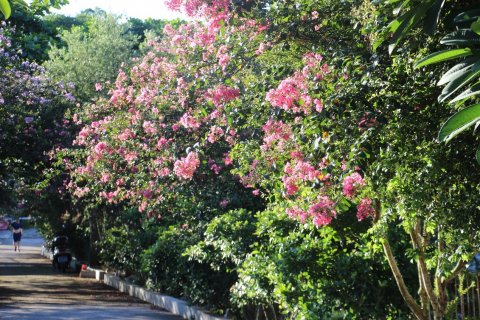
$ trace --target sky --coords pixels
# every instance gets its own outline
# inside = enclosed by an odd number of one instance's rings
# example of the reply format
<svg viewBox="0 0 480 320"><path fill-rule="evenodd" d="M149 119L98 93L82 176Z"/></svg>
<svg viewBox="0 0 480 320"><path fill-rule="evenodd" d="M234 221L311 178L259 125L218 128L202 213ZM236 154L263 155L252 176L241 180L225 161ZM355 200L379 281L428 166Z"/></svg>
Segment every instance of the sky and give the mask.
<svg viewBox="0 0 480 320"><path fill-rule="evenodd" d="M69 0L69 4L62 7L61 10L52 10L52 12L73 16L85 9L98 7L108 12L123 15L129 17L133 17L143 19L149 18L162 19L186 18L177 12L170 11L164 4L164 0Z"/></svg>

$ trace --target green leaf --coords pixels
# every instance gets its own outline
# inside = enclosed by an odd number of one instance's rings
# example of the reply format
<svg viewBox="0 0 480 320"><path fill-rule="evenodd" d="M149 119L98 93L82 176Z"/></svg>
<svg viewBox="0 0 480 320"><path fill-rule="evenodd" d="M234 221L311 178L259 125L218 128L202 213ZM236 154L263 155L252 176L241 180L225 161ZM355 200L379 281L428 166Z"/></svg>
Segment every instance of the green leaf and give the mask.
<svg viewBox="0 0 480 320"><path fill-rule="evenodd" d="M479 163L480 165L480 146L479 146L476 151L476 157L477 163Z"/></svg>
<svg viewBox="0 0 480 320"><path fill-rule="evenodd" d="M478 35L480 35L480 17L479 19L471 24L471 30L477 34Z"/></svg>
<svg viewBox="0 0 480 320"><path fill-rule="evenodd" d="M10 17L11 13L11 8L8 0L0 0L0 10L6 19L8 19Z"/></svg>
<svg viewBox="0 0 480 320"><path fill-rule="evenodd" d="M411 15L411 12L407 12L407 13L390 22L375 41L372 47L373 51L377 51L376 50L382 43L386 41L388 37L390 37L391 34L396 31L403 21Z"/></svg>
<svg viewBox="0 0 480 320"><path fill-rule="evenodd" d="M458 24L465 23L470 23L476 21L477 19L480 15L480 9L474 9L458 14L454 19L454 23Z"/></svg>
<svg viewBox="0 0 480 320"><path fill-rule="evenodd" d="M419 68L427 65L458 58L472 55L473 53L470 48L466 48L462 49L445 50L431 54L417 62L414 66L415 68Z"/></svg>
<svg viewBox="0 0 480 320"><path fill-rule="evenodd" d="M443 125L439 132L438 136L439 142L447 142L471 126L480 121L480 104L476 104L469 107L458 112L448 119Z"/></svg>
<svg viewBox="0 0 480 320"><path fill-rule="evenodd" d="M442 44L449 45L461 45L465 46L472 45L476 45L480 44L480 35L476 34L476 33L469 29L462 29L451 33L441 39L440 43Z"/></svg>
<svg viewBox="0 0 480 320"><path fill-rule="evenodd" d="M438 82L437 84L438 86L443 85L454 80L458 78L471 69L474 64L480 59L480 57L476 56L465 59L464 61L463 61L457 64L447 71Z"/></svg>
<svg viewBox="0 0 480 320"><path fill-rule="evenodd" d="M480 94L480 82L478 82L463 92L461 93L452 100L451 99L450 103L454 103L465 99Z"/></svg>
<svg viewBox="0 0 480 320"><path fill-rule="evenodd" d="M426 17L424 23L424 30L428 35L432 35L436 31L441 11L445 2L445 0L437 0L429 9L427 13L426 12Z"/></svg>
<svg viewBox="0 0 480 320"><path fill-rule="evenodd" d="M390 41L389 48L389 54L391 54L401 39L405 37L409 31L417 25L425 15L429 8L430 8L434 2L430 1L422 4L412 9L404 15L402 16L403 18L393 35Z"/></svg>
<svg viewBox="0 0 480 320"><path fill-rule="evenodd" d="M480 61L478 61L471 68L470 72L466 73L462 76L448 83L448 85L443 89L441 94L438 98L438 101L441 102L445 101L448 98L454 93L461 88L472 81L480 75Z"/></svg>

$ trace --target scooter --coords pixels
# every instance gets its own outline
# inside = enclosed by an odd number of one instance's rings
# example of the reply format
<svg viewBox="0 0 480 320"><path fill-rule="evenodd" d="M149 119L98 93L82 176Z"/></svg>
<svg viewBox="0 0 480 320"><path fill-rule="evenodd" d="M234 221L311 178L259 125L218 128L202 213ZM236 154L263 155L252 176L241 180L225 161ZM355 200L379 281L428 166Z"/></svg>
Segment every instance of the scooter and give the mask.
<svg viewBox="0 0 480 320"><path fill-rule="evenodd" d="M68 248L68 237L64 236L55 237L52 243L53 258L52 262L52 266L57 269L65 273L69 266L72 259L72 255Z"/></svg>

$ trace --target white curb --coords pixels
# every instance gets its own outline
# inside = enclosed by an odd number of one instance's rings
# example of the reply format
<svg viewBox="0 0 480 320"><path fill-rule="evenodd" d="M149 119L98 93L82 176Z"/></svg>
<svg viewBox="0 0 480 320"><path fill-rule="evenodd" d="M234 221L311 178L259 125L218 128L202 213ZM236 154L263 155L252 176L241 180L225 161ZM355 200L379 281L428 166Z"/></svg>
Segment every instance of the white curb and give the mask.
<svg viewBox="0 0 480 320"><path fill-rule="evenodd" d="M167 310L173 314L181 316L185 319L206 320L216 320L227 319L222 317L216 317L208 314L204 311L197 307L189 306L187 302L176 298L161 294L148 290L136 285L130 284L114 275L104 273L104 283L121 291L161 308Z"/></svg>

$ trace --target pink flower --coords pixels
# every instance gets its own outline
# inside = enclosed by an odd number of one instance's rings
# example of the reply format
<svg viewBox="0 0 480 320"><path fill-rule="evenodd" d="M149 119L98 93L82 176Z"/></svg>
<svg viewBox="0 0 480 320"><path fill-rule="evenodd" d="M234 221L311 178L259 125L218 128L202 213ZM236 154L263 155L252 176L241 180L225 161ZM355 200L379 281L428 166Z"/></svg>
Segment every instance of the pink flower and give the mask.
<svg viewBox="0 0 480 320"><path fill-rule="evenodd" d="M210 169L213 171L218 175L220 172L222 168L222 167L214 163L214 165L213 163L210 167Z"/></svg>
<svg viewBox="0 0 480 320"><path fill-rule="evenodd" d="M155 134L157 131L158 130L154 127L152 122L150 121L144 121L143 126L144 130L146 134Z"/></svg>
<svg viewBox="0 0 480 320"><path fill-rule="evenodd" d="M143 193L141 193L144 198L148 199L152 199L153 195L152 191L148 189L145 190L141 192Z"/></svg>
<svg viewBox="0 0 480 320"><path fill-rule="evenodd" d="M196 118L187 113L186 113L181 117L180 121L179 121L182 126L186 128L191 128L195 129L199 128L201 124L200 123Z"/></svg>
<svg viewBox="0 0 480 320"><path fill-rule="evenodd" d="M162 149L165 147L167 147L169 142L167 139L162 137L158 140L156 145L157 149L161 150Z"/></svg>
<svg viewBox="0 0 480 320"><path fill-rule="evenodd" d="M176 175L184 179L191 179L193 176L200 163L197 153L193 152L189 152L186 158L180 158L182 159L176 161L174 165L174 171Z"/></svg>
<svg viewBox="0 0 480 320"><path fill-rule="evenodd" d="M229 157L228 153L223 160L225 165L227 165L227 166L232 164L233 162L233 160Z"/></svg>
<svg viewBox="0 0 480 320"><path fill-rule="evenodd" d="M264 143L262 146L262 149L268 149L275 145L279 151L282 151L285 147L287 143L290 139L293 133L291 127L287 124L285 124L281 121L275 121L270 118L262 128L265 133L265 135L263 139Z"/></svg>
<svg viewBox="0 0 480 320"><path fill-rule="evenodd" d="M358 188L365 185L365 182L362 176L357 172L354 173L344 178L342 185L343 185L343 193L346 197L351 198L356 194Z"/></svg>
<svg viewBox="0 0 480 320"><path fill-rule="evenodd" d="M315 110L318 112L321 112L323 109L323 104L321 100L317 99L315 99L314 102L315 106Z"/></svg>
<svg viewBox="0 0 480 320"><path fill-rule="evenodd" d="M230 202L230 201L226 199L222 199L224 200L220 201L220 203L219 203L221 208L226 208L227 206Z"/></svg>
<svg viewBox="0 0 480 320"><path fill-rule="evenodd" d="M228 102L235 99L239 97L240 93L239 89L231 88L227 86L223 85L219 85L214 89L209 90L208 93L207 97L211 99L212 99L213 104L218 107L219 106L224 103Z"/></svg>
<svg viewBox="0 0 480 320"><path fill-rule="evenodd" d="M308 115L309 111L308 106L305 104L302 106L299 102L302 97L302 94L306 94L306 87L305 80L302 75L297 74L296 77L287 78L281 82L277 89L271 89L267 94L266 99L270 102L272 106L280 108L286 110L291 110L296 113L304 111L303 112Z"/></svg>
<svg viewBox="0 0 480 320"><path fill-rule="evenodd" d="M127 141L127 140L135 138L135 134L132 130L128 129L126 129L120 134L119 134L117 138L121 141Z"/></svg>
<svg viewBox="0 0 480 320"><path fill-rule="evenodd" d="M358 221L361 221L366 218L370 216L374 216L375 212L375 211L372 205L372 200L368 198L362 198L357 206L357 217Z"/></svg>
<svg viewBox="0 0 480 320"><path fill-rule="evenodd" d="M335 203L327 196L320 196L317 203L313 205L309 208L308 212L313 218L313 222L315 226L319 227L324 225L328 225L335 216L336 218L336 212L334 209Z"/></svg>
<svg viewBox="0 0 480 320"><path fill-rule="evenodd" d="M207 140L211 143L215 143L221 135L225 134L224 133L223 129L217 126L212 126L208 135L208 139Z"/></svg>
<svg viewBox="0 0 480 320"><path fill-rule="evenodd" d="M287 207L286 212L290 218L294 219L298 219L302 222L300 223L305 223L308 217L308 213L302 210L296 206L292 207L294 208L288 208Z"/></svg>
<svg viewBox="0 0 480 320"><path fill-rule="evenodd" d="M103 173L100 180L102 183L106 183L109 182L110 178L110 174L106 173Z"/></svg>
<svg viewBox="0 0 480 320"><path fill-rule="evenodd" d="M137 152L133 151L129 151L131 152L128 152L124 154L124 158L127 162L131 164L132 162L138 158L138 156Z"/></svg>
<svg viewBox="0 0 480 320"><path fill-rule="evenodd" d="M101 84L100 83L96 83L95 86L95 90L97 91L101 91L103 88Z"/></svg>
<svg viewBox="0 0 480 320"><path fill-rule="evenodd" d="M94 147L94 151L98 154L103 154L107 152L108 150L108 146L106 142L100 142Z"/></svg>

